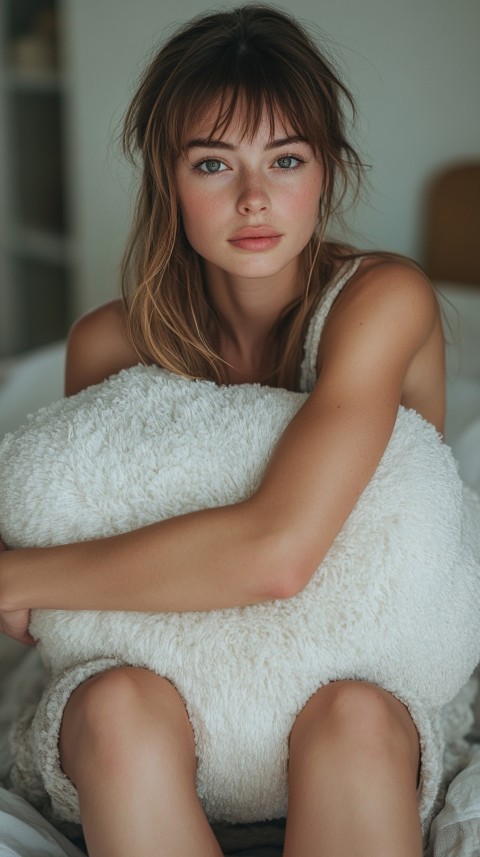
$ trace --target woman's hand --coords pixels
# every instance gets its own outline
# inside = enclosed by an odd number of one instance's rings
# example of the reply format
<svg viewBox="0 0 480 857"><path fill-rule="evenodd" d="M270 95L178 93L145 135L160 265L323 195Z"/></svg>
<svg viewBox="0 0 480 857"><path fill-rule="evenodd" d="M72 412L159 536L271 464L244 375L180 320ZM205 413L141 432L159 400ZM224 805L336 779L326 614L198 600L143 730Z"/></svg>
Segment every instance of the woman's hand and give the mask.
<svg viewBox="0 0 480 857"><path fill-rule="evenodd" d="M4 610L0 610L0 632L9 636L21 643L28 645L35 645L35 642L29 633L28 628L30 616L30 609L18 609L9 611ZM4 544L0 539L0 554L7 550Z"/></svg>

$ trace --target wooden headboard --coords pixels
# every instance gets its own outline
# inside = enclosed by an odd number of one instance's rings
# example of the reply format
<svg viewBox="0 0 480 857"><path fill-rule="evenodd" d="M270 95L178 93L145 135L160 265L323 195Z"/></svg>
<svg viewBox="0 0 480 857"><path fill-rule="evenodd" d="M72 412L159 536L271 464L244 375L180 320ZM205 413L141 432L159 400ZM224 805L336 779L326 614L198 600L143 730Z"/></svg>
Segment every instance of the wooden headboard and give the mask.
<svg viewBox="0 0 480 857"><path fill-rule="evenodd" d="M427 199L425 242L425 269L432 280L465 283L480 285L480 161L455 165L437 174L430 187Z"/></svg>

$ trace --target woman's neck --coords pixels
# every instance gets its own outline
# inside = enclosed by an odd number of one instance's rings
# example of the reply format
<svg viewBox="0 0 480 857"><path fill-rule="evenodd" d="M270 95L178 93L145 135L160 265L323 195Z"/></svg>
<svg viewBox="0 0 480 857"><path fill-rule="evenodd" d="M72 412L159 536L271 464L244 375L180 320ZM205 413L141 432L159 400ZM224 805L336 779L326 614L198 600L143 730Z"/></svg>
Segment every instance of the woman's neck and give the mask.
<svg viewBox="0 0 480 857"><path fill-rule="evenodd" d="M274 276L257 279L236 277L204 262L204 272L208 293L220 322L220 349L222 357L242 374L255 376L271 370L271 366L264 366L270 354L265 353L270 342L273 329L285 308L299 297L301 287L298 274L298 260L294 262Z"/></svg>

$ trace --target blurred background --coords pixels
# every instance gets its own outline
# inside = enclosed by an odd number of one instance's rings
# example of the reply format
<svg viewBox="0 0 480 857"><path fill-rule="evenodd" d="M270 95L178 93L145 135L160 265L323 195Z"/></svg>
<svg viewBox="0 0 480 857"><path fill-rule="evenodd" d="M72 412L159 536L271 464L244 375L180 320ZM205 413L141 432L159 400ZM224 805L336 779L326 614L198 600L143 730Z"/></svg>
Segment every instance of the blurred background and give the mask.
<svg viewBox="0 0 480 857"><path fill-rule="evenodd" d="M0 0L0 433L16 426L28 412L62 394L63 339L74 317L119 294L119 265L132 214L136 176L131 166L124 161L119 140L122 118L142 71L153 51L179 24L207 8L205 0L176 0L176 4L147 0ZM407 254L422 263L436 281L477 287L474 306L471 289L460 310L471 326L469 352L476 383L480 384L480 173L480 2L474 0L298 0L292 5L276 4L297 16L334 57L357 102L359 114L354 140L370 170L365 200L346 216L347 237L358 246L387 249ZM457 433L480 409L480 386L466 392L467 414L455 428ZM210 3L209 9L232 7L236 2ZM440 205L431 203L445 178ZM462 196L456 195L459 176ZM455 232L456 248L449 246Z"/></svg>
<svg viewBox="0 0 480 857"><path fill-rule="evenodd" d="M0 346L3 357L61 338L74 317L118 293L118 267L132 212L134 179L132 169L123 160L118 139L122 116L151 51L180 23L206 8L205 0L177 0L176 4L145 0L0 0ZM346 218L356 244L395 250L425 262L425 211L430 180L445 166L478 159L480 152L480 4L475 0L298 0L288 9L323 36L328 51L336 58L357 100L360 116L355 140L366 162L372 165L367 199ZM234 5L214 2L209 9Z"/></svg>

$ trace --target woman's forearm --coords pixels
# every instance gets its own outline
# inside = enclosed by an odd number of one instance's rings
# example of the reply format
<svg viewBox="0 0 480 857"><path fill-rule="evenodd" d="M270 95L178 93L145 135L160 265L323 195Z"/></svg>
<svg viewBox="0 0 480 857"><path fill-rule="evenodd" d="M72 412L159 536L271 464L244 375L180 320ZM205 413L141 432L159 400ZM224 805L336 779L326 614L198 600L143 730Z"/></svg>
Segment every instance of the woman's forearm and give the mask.
<svg viewBox="0 0 480 857"><path fill-rule="evenodd" d="M389 336L397 338L399 354L391 356L382 337L373 351L366 310L363 326L352 320L352 327L361 341L356 347L357 363L349 352L330 362L330 367L278 441L256 493L242 503L195 512L112 537L50 548L8 551L0 556L0 611L35 608L128 610L184 612L238 607L290 596L302 589L324 557L376 469L388 443L397 417L403 368L418 345L418 299L413 315L409 299L399 305L395 290L389 314ZM400 331L396 329L404 309L407 317ZM366 371L364 365L382 369Z"/></svg>
<svg viewBox="0 0 480 857"><path fill-rule="evenodd" d="M252 604L282 596L282 568L288 558L288 551L278 534L271 534L255 508L248 501L241 504L193 513L157 523L131 532L92 541L50 547L13 550L3 554L0 563L0 608L11 610L25 608L135 610L150 612L211 610Z"/></svg>

